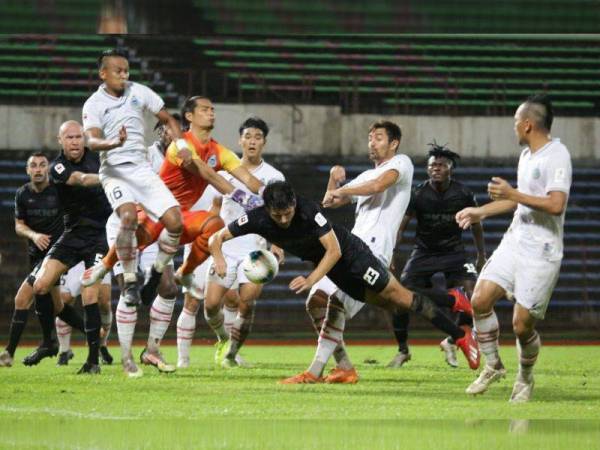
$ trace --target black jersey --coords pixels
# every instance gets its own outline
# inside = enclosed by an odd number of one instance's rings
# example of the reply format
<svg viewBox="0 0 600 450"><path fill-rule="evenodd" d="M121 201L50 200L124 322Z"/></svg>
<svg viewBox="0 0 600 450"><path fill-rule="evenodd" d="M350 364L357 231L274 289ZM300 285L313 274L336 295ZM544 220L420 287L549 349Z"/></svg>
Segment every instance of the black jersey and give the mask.
<svg viewBox="0 0 600 450"><path fill-rule="evenodd" d="M63 152L51 163L50 176L55 184L65 213L64 218L65 229L70 229L80 225L103 229L112 211L107 199L101 186L87 187L66 185L67 181L73 172L92 173L97 175L100 165L99 156L86 148L83 156L79 162L74 162L67 159Z"/></svg>
<svg viewBox="0 0 600 450"><path fill-rule="evenodd" d="M464 251L464 246L462 242L462 230L455 221L455 214L466 207L478 206L473 193L468 187L457 181L452 180L447 190L440 193L431 186L430 181L425 181L413 189L410 202L406 213L417 217L415 247L429 252L441 252Z"/></svg>
<svg viewBox="0 0 600 450"><path fill-rule="evenodd" d="M284 229L278 226L270 217L265 207L256 208L228 225L229 230L233 236L238 236L252 233L261 235L270 242L307 261L318 263L326 252L319 239L334 228L342 253L350 238L350 232L341 226L331 225L323 215L315 202L298 197L295 214L289 227Z"/></svg>
<svg viewBox="0 0 600 450"><path fill-rule="evenodd" d="M63 214L56 187L51 182L42 192L37 192L33 190L31 183L27 183L19 188L16 193L15 200L15 218L23 221L33 231L51 236L51 241L50 246L56 241L63 231ZM28 248L29 256L33 259L41 257L45 252L40 251L32 241L28 239Z"/></svg>
<svg viewBox="0 0 600 450"><path fill-rule="evenodd" d="M319 264L325 253L325 249L319 239L333 229L336 235L342 253L341 257L327 275L339 288L356 300L365 301L366 289L370 289L376 292L382 291L387 285L389 281L389 274L386 267L374 256L366 244L359 238L351 233L344 227L330 224L322 214L317 203L297 197L296 212L289 227L285 229L280 227L272 220L264 207L254 209L228 225L229 230L233 236L237 236L254 233L262 236L269 241L304 260Z"/></svg>

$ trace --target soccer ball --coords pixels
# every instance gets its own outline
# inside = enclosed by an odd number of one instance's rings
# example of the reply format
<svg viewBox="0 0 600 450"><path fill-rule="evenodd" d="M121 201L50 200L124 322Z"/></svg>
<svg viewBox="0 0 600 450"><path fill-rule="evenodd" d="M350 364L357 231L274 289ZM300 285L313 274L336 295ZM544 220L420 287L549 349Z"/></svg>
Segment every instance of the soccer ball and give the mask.
<svg viewBox="0 0 600 450"><path fill-rule="evenodd" d="M248 280L256 284L262 284L270 282L277 275L279 266L277 258L269 250L256 250L247 254L242 263L242 266L244 273Z"/></svg>

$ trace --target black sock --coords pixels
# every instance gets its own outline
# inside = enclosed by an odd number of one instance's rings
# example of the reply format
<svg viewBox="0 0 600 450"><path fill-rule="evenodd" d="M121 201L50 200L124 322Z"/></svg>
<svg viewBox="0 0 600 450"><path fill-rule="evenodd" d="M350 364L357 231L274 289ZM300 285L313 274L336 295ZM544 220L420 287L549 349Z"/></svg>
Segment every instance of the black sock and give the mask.
<svg viewBox="0 0 600 450"><path fill-rule="evenodd" d="M72 327L80 331L85 333L84 323L83 319L71 305L65 304L62 311L57 315L60 319Z"/></svg>
<svg viewBox="0 0 600 450"><path fill-rule="evenodd" d="M84 305L84 312L85 332L88 345L88 355L87 362L91 364L99 364L99 355L100 333L101 322L100 311L97 303L88 305Z"/></svg>
<svg viewBox="0 0 600 450"><path fill-rule="evenodd" d="M43 337L43 345L47 347L51 346L53 343L53 332L55 328L54 317L54 310L51 294L35 295L35 310L41 325Z"/></svg>
<svg viewBox="0 0 600 450"><path fill-rule="evenodd" d="M467 314L463 312L459 312L461 313L458 313L458 317L456 322L459 327L463 325L466 325L470 327L473 327L473 321L472 317Z"/></svg>
<svg viewBox="0 0 600 450"><path fill-rule="evenodd" d="M411 305L411 310L416 312L429 321L436 327L452 337L455 341L465 336L464 331L460 328L428 297L420 293L414 292L413 301Z"/></svg>
<svg viewBox="0 0 600 450"><path fill-rule="evenodd" d="M426 296L430 299L437 305L441 307L448 308L452 308L455 302L455 298L446 291L442 289L432 288L418 288L414 289L410 289L422 294Z"/></svg>
<svg viewBox="0 0 600 450"><path fill-rule="evenodd" d="M405 353L409 353L408 345L407 341L408 335L408 327L410 320L410 316L408 312L402 311L403 312L398 311L392 315L392 320L393 330L398 346L399 352Z"/></svg>
<svg viewBox="0 0 600 450"><path fill-rule="evenodd" d="M17 346L19 342L27 322L28 314L28 309L15 309L11 322L9 336L9 342L6 348L7 352L13 357Z"/></svg>

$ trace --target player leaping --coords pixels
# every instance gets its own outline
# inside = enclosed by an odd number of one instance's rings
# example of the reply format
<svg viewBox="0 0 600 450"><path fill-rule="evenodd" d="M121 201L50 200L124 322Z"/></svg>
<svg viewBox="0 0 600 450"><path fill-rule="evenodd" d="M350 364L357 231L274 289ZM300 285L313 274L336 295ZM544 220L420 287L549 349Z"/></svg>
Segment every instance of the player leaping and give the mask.
<svg viewBox="0 0 600 450"><path fill-rule="evenodd" d="M100 78L104 82L83 106L83 122L89 148L100 152L101 165L100 180L112 207L117 212L121 223L116 243L117 258L122 262L124 282L123 294L129 305L136 305L140 303L136 272L137 222L136 204L140 204L151 218L164 224L165 229L160 233L158 254L153 268L160 274L177 251L182 230L182 218L178 202L153 170L146 156L147 151L144 139L144 110L152 113L163 123L167 123L177 140L177 147L182 158L189 159L189 152L178 125L165 108L163 100L151 89L141 84L129 81L129 63L125 53L118 50L109 50L102 53L98 61Z"/></svg>

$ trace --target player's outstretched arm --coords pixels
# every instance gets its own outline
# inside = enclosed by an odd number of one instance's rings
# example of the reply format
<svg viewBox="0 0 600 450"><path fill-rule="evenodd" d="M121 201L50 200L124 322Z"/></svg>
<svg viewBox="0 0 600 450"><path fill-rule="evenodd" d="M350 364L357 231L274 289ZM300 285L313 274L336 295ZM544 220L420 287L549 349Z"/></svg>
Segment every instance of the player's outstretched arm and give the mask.
<svg viewBox="0 0 600 450"><path fill-rule="evenodd" d="M509 200L496 200L480 207L471 207L465 208L457 213L455 216L455 220L462 229L466 229L476 223L478 223L488 217L513 211L518 206L516 202Z"/></svg>
<svg viewBox="0 0 600 450"><path fill-rule="evenodd" d="M495 200L509 200L552 215L561 215L566 207L567 199L567 193L560 191L552 191L544 196L534 196L523 193L514 188L504 179L497 177L493 177L491 182L488 185L488 192L491 198Z"/></svg>
<svg viewBox="0 0 600 450"><path fill-rule="evenodd" d="M290 282L289 286L291 290L298 294L310 290L311 287L328 273L339 260L342 256L341 249L334 230L333 229L319 238L321 243L325 249L325 253L316 267L307 277L299 276L295 278Z"/></svg>
<svg viewBox="0 0 600 450"><path fill-rule="evenodd" d="M486 260L486 255L484 237L483 227L481 222L472 224L472 232L473 238L477 253L476 266L478 273L480 273Z"/></svg>
<svg viewBox="0 0 600 450"><path fill-rule="evenodd" d="M67 185L73 186L92 187L100 185L100 180L98 174L90 173L85 173L77 171L71 174L66 182Z"/></svg>
<svg viewBox="0 0 600 450"><path fill-rule="evenodd" d="M127 138L127 133L125 128L123 125L119 131L119 136L115 139L109 140L104 138L101 128L90 128L85 131L86 141L86 146L93 151L108 151L122 146L125 142Z"/></svg>
<svg viewBox="0 0 600 450"><path fill-rule="evenodd" d="M226 275L227 267L226 261L222 251L222 247L223 243L233 238L233 236L229 230L227 226L216 233L212 235L209 239L209 250L212 256L213 256L215 272L216 272L218 276L223 277Z"/></svg>
<svg viewBox="0 0 600 450"><path fill-rule="evenodd" d="M360 183L350 183L342 187L327 192L323 202L323 206L328 207L336 207L341 206L350 202L352 196L371 196L383 192L397 182L399 175L398 171L394 169L390 169L381 174L377 178Z"/></svg>

